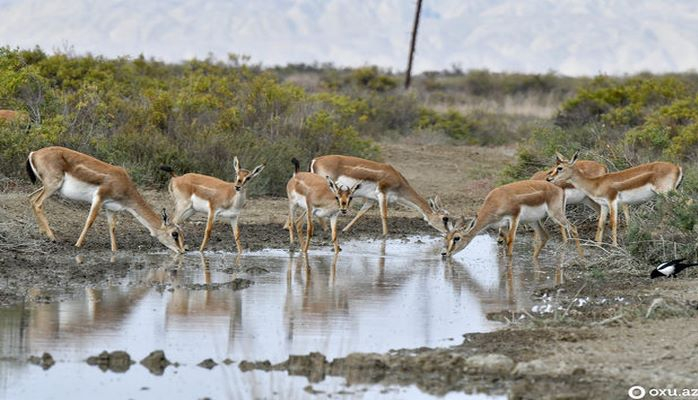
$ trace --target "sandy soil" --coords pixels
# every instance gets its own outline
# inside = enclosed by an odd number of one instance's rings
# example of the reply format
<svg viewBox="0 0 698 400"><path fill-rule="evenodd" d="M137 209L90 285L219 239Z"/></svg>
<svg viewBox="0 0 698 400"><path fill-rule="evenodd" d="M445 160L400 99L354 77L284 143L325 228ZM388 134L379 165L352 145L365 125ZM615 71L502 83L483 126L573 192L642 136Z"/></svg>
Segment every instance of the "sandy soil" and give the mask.
<svg viewBox="0 0 698 400"><path fill-rule="evenodd" d="M462 344L451 348L403 350L386 354L356 354L330 361L319 355L294 358L275 367L261 359L240 364L242 368L279 369L306 376L313 382L326 375L344 376L350 383L377 382L419 385L426 392L441 394L455 390L508 393L511 398L626 398L629 386L640 384L648 388L698 388L698 298L697 271L690 271L679 279L650 281L644 271L617 269L594 276L583 261L566 266L567 283L535 293L542 299L552 299L564 307L587 295L592 299L625 298L627 302L612 302L547 314L493 315L493 319L518 321L497 332L466 335ZM118 262L105 265L80 259L82 253L110 255L105 217L98 218L84 248L78 251L72 245L77 238L87 215L87 206L53 198L46 203L46 212L59 241L51 243L39 234L25 196L35 188L27 184L3 181L0 192L0 305L20 301L48 301L53 299L32 296L35 288L48 289L57 296L68 296L86 286L100 286L119 281L132 266ZM445 206L455 215L472 213L492 187L498 173L513 155L513 149L439 145L383 144L385 160L399 168L416 189L426 196L440 195ZM250 201L241 220L242 240L245 248L288 247L288 237L282 226L287 208L286 199L262 198ZM157 251L165 249L132 218L126 215L120 218L117 235L122 252ZM389 224L391 236L436 232L409 210L393 207ZM209 247L213 250L234 250L231 228L217 223ZM374 209L349 235L353 237L375 237L380 231L380 222ZM199 215L184 227L189 246L198 247L204 225L203 217ZM171 205L164 191L147 190L144 195L158 208ZM589 248L586 261L603 256L605 252ZM319 234L313 245L329 242L326 234Z"/></svg>

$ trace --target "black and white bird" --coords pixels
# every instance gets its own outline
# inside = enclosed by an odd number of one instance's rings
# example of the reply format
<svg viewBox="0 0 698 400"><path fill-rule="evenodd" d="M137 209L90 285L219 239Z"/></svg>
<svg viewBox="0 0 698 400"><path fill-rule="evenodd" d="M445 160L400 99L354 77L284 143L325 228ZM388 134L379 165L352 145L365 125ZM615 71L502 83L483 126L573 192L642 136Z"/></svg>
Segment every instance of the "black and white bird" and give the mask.
<svg viewBox="0 0 698 400"><path fill-rule="evenodd" d="M651 272L650 277L652 279L659 277L675 277L678 273L687 268L698 265L698 263L682 263L686 258L682 258L662 263L658 266Z"/></svg>

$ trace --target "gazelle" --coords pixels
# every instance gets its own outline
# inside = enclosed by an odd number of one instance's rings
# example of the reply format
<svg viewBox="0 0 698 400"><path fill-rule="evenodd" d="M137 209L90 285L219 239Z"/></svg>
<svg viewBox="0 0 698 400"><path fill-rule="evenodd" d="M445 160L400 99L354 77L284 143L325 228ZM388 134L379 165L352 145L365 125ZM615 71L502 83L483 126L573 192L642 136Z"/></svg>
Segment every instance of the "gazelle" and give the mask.
<svg viewBox="0 0 698 400"><path fill-rule="evenodd" d="M47 235L52 241L56 240L43 210L43 202L56 192L69 199L90 202L91 206L88 218L75 246L82 247L87 233L103 206L107 215L112 251L118 250L115 235L116 218L114 212L126 210L148 229L151 235L155 237L164 245L175 252L182 253L181 233L178 227L169 223L165 209L161 219L143 198L123 167L111 165L79 152L61 147L47 147L30 153L26 165L27 172L33 184L38 178L44 185L30 195L31 205L41 231Z"/></svg>
<svg viewBox="0 0 698 400"><path fill-rule="evenodd" d="M161 166L162 170L168 172L172 176L168 188L171 196L175 203L175 210L173 220L176 225L187 220L196 212L207 214L207 222L202 243L199 249L202 253L207 246L216 216L229 222L232 227L238 253L242 253L242 245L240 241L240 233L238 225L238 219L241 212L246 203L246 185L260 173L265 168L264 164L259 165L251 171L240 168L239 161L236 155L233 164L236 176L234 182L227 182L211 176L193 173L177 176L170 166Z"/></svg>
<svg viewBox="0 0 698 400"><path fill-rule="evenodd" d="M570 182L601 206L595 239L597 243L602 243L605 220L609 211L613 245L617 245L617 213L619 205L641 203L649 200L657 194L664 194L676 189L679 185L683 176L681 167L667 162L655 162L644 164L621 171L607 174L596 177L588 177L581 171L577 164L578 152L576 152L570 160L565 160L561 154L557 154L557 166L551 171L548 180L554 183L563 182Z"/></svg>
<svg viewBox="0 0 698 400"><path fill-rule="evenodd" d="M562 182L557 185L565 190L566 205L571 205L582 204L594 210L598 216L601 209L599 205L584 194L584 192L578 189L572 184L568 182ZM578 165L581 172L588 176L593 177L605 174L609 171L606 166L593 160L578 160ZM547 180L548 176L555 168L554 166L546 170L535 173L529 180ZM561 226L561 232L563 240L567 240L565 228ZM627 205L623 208L627 221L628 215Z"/></svg>
<svg viewBox="0 0 698 400"><path fill-rule="evenodd" d="M354 182L351 187L341 186L330 177L322 177L316 174L305 172L300 172L300 165L298 160L293 157L294 173L287 185L287 194L289 201L289 216L287 222L289 228L290 242L294 243L293 227L295 223L300 242L302 234L303 219L296 221L295 214L297 207L305 210L307 223L305 244L301 242L303 252L307 253L309 245L313 232L313 216L322 219L326 218L330 220L331 234L335 254L340 251L337 236L337 219L340 213L345 215L353 198L353 194L363 186L362 181Z"/></svg>
<svg viewBox="0 0 698 400"><path fill-rule="evenodd" d="M383 235L387 235L387 204L396 202L419 212L428 224L442 233L446 233L449 214L441 205L438 198L426 200L415 191L401 174L391 165L355 157L338 155L328 155L312 159L310 166L310 171L321 176L328 176L339 185L353 186L358 182L362 182L361 187L354 195L367 200L352 221L343 228L343 232L347 231L374 205L378 203L380 210Z"/></svg>
<svg viewBox="0 0 698 400"><path fill-rule="evenodd" d="M576 229L567 219L565 215L565 195L563 189L546 181L540 181L526 180L512 183L498 187L489 192L473 220L467 225L464 219L451 228L446 236L446 251L441 255L450 256L465 248L478 233L490 226L499 227L508 224L508 232L506 236L507 255L511 256L513 252L513 245L519 223L532 223L537 241L534 247L533 257L537 258L542 248L548 240L548 235L540 221L547 216L563 227L575 238L578 254L583 255Z"/></svg>

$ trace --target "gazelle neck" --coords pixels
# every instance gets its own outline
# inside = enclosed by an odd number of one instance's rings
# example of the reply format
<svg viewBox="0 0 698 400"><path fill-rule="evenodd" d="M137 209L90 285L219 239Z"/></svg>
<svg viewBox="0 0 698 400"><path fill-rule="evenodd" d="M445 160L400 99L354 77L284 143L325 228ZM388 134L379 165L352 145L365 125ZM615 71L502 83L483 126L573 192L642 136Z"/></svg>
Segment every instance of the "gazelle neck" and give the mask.
<svg viewBox="0 0 698 400"><path fill-rule="evenodd" d="M600 177L589 177L576 168L572 169L572 170L572 175L568 181L576 187L587 195L595 195L595 189L599 186L596 184Z"/></svg>
<svg viewBox="0 0 698 400"><path fill-rule="evenodd" d="M128 211L143 225L147 228L152 236L155 236L156 232L162 229L162 219L137 191L134 190L134 192L130 198L129 204L124 204Z"/></svg>
<svg viewBox="0 0 698 400"><path fill-rule="evenodd" d="M427 201L421 196L411 187L407 185L400 189L399 195L397 201L401 204L411 208L415 210L421 214L425 220L428 220L431 215L433 215L433 212Z"/></svg>

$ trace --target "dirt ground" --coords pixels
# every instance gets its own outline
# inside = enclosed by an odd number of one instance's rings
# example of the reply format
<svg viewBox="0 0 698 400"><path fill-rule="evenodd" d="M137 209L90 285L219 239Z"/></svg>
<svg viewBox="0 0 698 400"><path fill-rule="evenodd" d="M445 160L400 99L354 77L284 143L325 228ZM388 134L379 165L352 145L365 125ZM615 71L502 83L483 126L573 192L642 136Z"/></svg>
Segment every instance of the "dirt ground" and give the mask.
<svg viewBox="0 0 698 400"><path fill-rule="evenodd" d="M600 249L588 245L586 261L597 260L593 269L584 261L565 266L566 283L533 294L542 306L553 299L562 309L551 313L499 314L490 317L502 321L513 321L497 332L465 335L462 344L450 348L401 350L385 354L352 354L342 359L328 360L317 354L293 358L274 366L260 359L242 363L241 368L286 370L290 374L307 376L312 384L328 374L345 377L349 383L415 384L429 393L442 394L453 391L504 393L513 398L627 398L628 387L639 384L647 388L698 388L698 271L688 271L679 279L650 281L645 270L615 268L607 271L599 263L612 249ZM3 180L0 184L0 306L19 301L45 301L54 300L31 295L38 289L48 289L57 296L68 296L86 286L104 286L123 278L131 266L119 261L105 265L80 258L85 253L110 255L105 217L99 217L83 249L73 248L89 209L84 205L53 198L46 202L46 213L58 239L57 243L51 243L39 234L26 195L36 188L26 183ZM499 171L512 159L514 148L486 148L462 146L407 144L383 144L384 159L398 168L419 192L426 196L438 195L453 215L471 214L493 186ZM241 219L242 243L247 249L288 248L288 233L281 228L286 216L286 200L279 198L251 198ZM117 235L121 253L166 250L129 215L120 217ZM420 233L437 233L409 209L390 208L389 232L392 237ZM380 234L380 220L373 210L348 236L370 238ZM217 223L209 247L213 250L234 250L231 228ZM184 227L189 248L197 248L204 229L204 216L197 216ZM146 190L145 196L156 208L171 207L166 191ZM586 299L628 299L623 302L596 302L590 307L574 308L570 304ZM319 234L313 245L329 242L326 234Z"/></svg>

